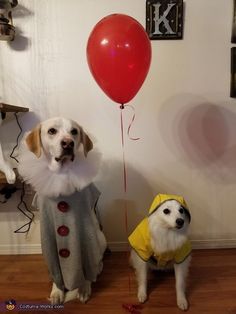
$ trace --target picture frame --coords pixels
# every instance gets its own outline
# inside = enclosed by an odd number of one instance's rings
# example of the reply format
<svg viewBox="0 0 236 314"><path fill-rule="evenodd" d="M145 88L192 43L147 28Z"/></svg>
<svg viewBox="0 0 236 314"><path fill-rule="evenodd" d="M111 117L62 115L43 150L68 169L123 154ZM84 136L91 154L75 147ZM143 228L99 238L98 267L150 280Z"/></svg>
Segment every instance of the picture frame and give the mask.
<svg viewBox="0 0 236 314"><path fill-rule="evenodd" d="M232 47L231 50L231 75L230 92L230 97L235 98L236 98L236 47Z"/></svg>
<svg viewBox="0 0 236 314"><path fill-rule="evenodd" d="M175 39L183 39L183 24L184 4L183 0L146 0L146 30L150 40Z"/></svg>
<svg viewBox="0 0 236 314"><path fill-rule="evenodd" d="M233 15L232 30L231 39L231 43L236 43L236 0L234 0L233 5Z"/></svg>

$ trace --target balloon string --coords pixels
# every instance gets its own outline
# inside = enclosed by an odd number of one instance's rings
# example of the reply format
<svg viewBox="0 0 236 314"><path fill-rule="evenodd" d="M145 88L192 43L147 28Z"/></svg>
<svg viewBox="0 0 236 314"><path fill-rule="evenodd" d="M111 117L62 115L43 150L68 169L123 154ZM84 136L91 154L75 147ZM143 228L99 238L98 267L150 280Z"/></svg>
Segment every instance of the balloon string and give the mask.
<svg viewBox="0 0 236 314"><path fill-rule="evenodd" d="M133 124L136 116L135 112L135 108L131 105L125 105L121 104L120 109L125 109L123 108L128 107L132 109L133 111L133 115L130 123L127 130L127 134L129 138L130 139L136 141L140 139L140 137L137 137L135 138L130 135L130 131Z"/></svg>
<svg viewBox="0 0 236 314"><path fill-rule="evenodd" d="M126 237L128 240L128 215L127 196L127 172L126 168L125 149L124 132L124 128L123 117L122 112L124 108L124 107L123 103L120 107L120 118L121 134L121 138L123 157L123 177L124 195L125 196L124 203L124 213L125 225ZM131 283L130 274L129 272L128 279L129 293L131 290ZM127 244L127 257L129 261L129 247Z"/></svg>
<svg viewBox="0 0 236 314"><path fill-rule="evenodd" d="M124 187L124 191L126 194L127 190L127 175L126 168L125 155L125 151L124 134L124 127L122 111L123 108L121 108L120 115L121 113L120 119L121 117L121 139L122 143L123 159L123 171Z"/></svg>

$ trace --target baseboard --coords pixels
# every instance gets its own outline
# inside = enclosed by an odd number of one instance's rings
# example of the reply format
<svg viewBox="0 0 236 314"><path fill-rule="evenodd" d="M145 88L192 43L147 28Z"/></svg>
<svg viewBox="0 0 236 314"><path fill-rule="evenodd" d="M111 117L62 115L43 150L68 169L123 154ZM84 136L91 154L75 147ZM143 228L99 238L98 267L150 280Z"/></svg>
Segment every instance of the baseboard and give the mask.
<svg viewBox="0 0 236 314"><path fill-rule="evenodd" d="M209 240L191 240L192 245L193 249L215 249L232 248L236 248L236 239L215 239L217 240L211 239L207 239Z"/></svg>
<svg viewBox="0 0 236 314"><path fill-rule="evenodd" d="M207 240L191 240L192 245L193 249L211 249L230 248L236 248L236 239L220 239L212 240L214 239L209 239ZM129 247L127 242L109 242L108 245L111 251L117 252L122 251L127 251Z"/></svg>
<svg viewBox="0 0 236 314"><path fill-rule="evenodd" d="M0 245L0 255L16 255L33 254L40 254L42 253L41 248L41 244L15 244L13 245Z"/></svg>
<svg viewBox="0 0 236 314"><path fill-rule="evenodd" d="M40 244L22 244L18 245L14 244L16 245L0 245L0 255L11 255L36 254L40 254L42 253ZM207 240L193 240L191 241L193 249L210 249L231 248L236 248L236 239L220 239L214 240L211 239ZM129 247L127 242L108 242L108 246L111 251L116 252L128 251Z"/></svg>

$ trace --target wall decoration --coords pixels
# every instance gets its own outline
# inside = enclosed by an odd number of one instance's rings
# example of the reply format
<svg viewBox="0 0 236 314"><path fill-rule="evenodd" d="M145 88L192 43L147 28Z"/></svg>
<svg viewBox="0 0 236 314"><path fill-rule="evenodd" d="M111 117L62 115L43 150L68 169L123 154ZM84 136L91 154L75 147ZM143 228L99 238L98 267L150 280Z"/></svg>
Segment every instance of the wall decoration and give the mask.
<svg viewBox="0 0 236 314"><path fill-rule="evenodd" d="M183 39L183 0L146 0L146 30L151 40L162 39Z"/></svg>
<svg viewBox="0 0 236 314"><path fill-rule="evenodd" d="M231 50L231 73L230 92L230 97L235 98L236 98L236 47L232 47ZM236 43L236 0L234 0L233 7L233 17L232 30L231 39L231 43Z"/></svg>
<svg viewBox="0 0 236 314"><path fill-rule="evenodd" d="M235 98L236 98L236 47L232 47L231 50L231 80L230 93L230 97Z"/></svg>
<svg viewBox="0 0 236 314"><path fill-rule="evenodd" d="M231 43L236 43L236 0L234 0L233 11L233 19L232 30L231 39Z"/></svg>
<svg viewBox="0 0 236 314"><path fill-rule="evenodd" d="M10 41L14 40L15 34L15 27L13 26L12 15L12 9L17 6L18 2L17 0L0 0L0 40L6 41Z"/></svg>

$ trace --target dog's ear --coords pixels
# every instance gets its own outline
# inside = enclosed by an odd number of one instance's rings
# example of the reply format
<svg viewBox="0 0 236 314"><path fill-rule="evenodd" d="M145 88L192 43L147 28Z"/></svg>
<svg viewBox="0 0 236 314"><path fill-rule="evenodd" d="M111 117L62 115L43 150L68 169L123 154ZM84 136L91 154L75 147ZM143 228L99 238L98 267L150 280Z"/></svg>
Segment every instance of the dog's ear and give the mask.
<svg viewBox="0 0 236 314"><path fill-rule="evenodd" d="M191 217L190 213L188 209L184 207L184 210L185 214L187 217L189 221L190 224L191 221Z"/></svg>
<svg viewBox="0 0 236 314"><path fill-rule="evenodd" d="M82 127L80 127L81 143L83 144L84 152L85 157L87 157L88 152L93 149L93 143L86 133L84 131Z"/></svg>
<svg viewBox="0 0 236 314"><path fill-rule="evenodd" d="M27 135L26 139L26 143L28 147L28 149L32 152L39 158L41 155L41 138L40 133L41 135L41 129L40 125L38 125Z"/></svg>

